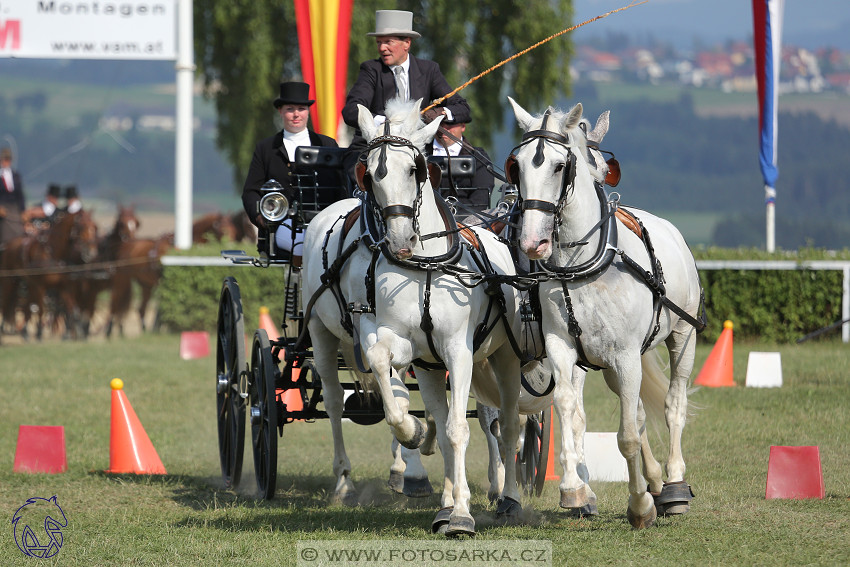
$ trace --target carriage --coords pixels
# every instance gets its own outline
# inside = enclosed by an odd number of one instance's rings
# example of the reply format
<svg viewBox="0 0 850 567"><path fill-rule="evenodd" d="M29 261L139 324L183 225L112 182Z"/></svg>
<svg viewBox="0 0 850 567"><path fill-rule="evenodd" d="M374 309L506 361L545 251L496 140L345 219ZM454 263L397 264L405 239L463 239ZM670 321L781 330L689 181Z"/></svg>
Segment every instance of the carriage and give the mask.
<svg viewBox="0 0 850 567"><path fill-rule="evenodd" d="M225 487L234 488L240 483L246 433L249 428L258 496L271 500L275 494L279 439L285 427L299 421L307 422L327 418L321 380L314 361L314 355L307 326L311 305L303 305L301 299L302 271L299 259L275 246L275 231L280 230L302 230L324 208L343 194L351 194L347 175L343 171L342 159L345 148L301 147L296 150L294 166L295 194L291 203L277 183L266 183L259 207L269 229L259 235L257 257L240 250L223 250L222 256L234 264L245 264L263 268L276 267L284 271L286 284L281 308L281 337L270 337L265 329L256 329L246 349L242 300L236 278L228 277L223 281L218 308L216 353L216 413L221 471ZM550 406L529 416L525 423L516 457L516 475L527 493L540 494L547 473L552 413ZM347 395L342 416L359 425L374 425L385 418L380 401L364 393L359 382L353 380L341 384ZM472 175L474 164L471 157L451 158L430 158L431 167L456 179ZM352 362L337 353L337 367L343 371L350 370ZM467 409L467 418L480 418L478 409ZM409 410L410 414L421 419L427 417L423 410ZM407 388L414 391L419 390L415 380L408 380ZM359 308L349 304L349 313Z"/></svg>

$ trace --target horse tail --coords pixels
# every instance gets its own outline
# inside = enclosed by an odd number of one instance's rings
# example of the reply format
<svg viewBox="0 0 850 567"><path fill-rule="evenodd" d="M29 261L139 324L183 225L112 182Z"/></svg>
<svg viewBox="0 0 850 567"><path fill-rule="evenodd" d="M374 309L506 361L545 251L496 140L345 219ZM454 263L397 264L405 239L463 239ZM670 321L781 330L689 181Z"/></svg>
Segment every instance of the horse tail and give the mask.
<svg viewBox="0 0 850 567"><path fill-rule="evenodd" d="M666 424L665 409L665 399L670 386L670 381L665 370L665 365L657 348L643 354L641 358L642 376L640 396L647 414L648 420L657 425ZM686 414L690 418L701 408L690 401L690 394L697 389L688 389L688 398Z"/></svg>
<svg viewBox="0 0 850 567"><path fill-rule="evenodd" d="M653 349L643 354L641 358L642 376L640 391L640 396L649 420L655 423L661 424L665 423L665 401L670 382L663 368L661 358L657 349Z"/></svg>

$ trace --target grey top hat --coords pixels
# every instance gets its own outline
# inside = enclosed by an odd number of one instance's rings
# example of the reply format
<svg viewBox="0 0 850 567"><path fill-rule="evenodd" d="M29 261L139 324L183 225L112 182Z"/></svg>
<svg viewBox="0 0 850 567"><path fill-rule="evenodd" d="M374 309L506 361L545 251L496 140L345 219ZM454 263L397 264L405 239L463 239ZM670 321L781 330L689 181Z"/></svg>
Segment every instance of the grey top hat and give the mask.
<svg viewBox="0 0 850 567"><path fill-rule="evenodd" d="M392 10L378 10L376 13L376 27L375 32L366 33L367 36L395 36L415 38L421 37L420 34L412 30L413 13L408 11Z"/></svg>
<svg viewBox="0 0 850 567"><path fill-rule="evenodd" d="M280 95L273 103L275 108L279 108L285 104L293 104L311 106L315 101L309 99L309 84L301 82L280 82Z"/></svg>

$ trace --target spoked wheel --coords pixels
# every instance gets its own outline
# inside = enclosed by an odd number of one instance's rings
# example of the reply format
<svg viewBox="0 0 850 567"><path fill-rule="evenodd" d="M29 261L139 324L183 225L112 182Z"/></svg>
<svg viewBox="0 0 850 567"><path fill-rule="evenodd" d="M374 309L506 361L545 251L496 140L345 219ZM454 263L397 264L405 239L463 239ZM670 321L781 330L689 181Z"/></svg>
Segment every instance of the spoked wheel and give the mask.
<svg viewBox="0 0 850 567"><path fill-rule="evenodd" d="M552 417L552 410L551 406L540 413L529 415L525 427L522 445L516 456L517 480L527 494L540 495L544 485L548 466L549 446L551 442L551 432L550 425Z"/></svg>
<svg viewBox="0 0 850 567"><path fill-rule="evenodd" d="M247 370L245 353L244 324L240 293L236 280L228 276L223 283L220 296L217 325L216 391L219 450L222 475L225 487L229 489L236 488L240 482L244 448L246 407L245 402L246 391L243 377Z"/></svg>
<svg viewBox="0 0 850 567"><path fill-rule="evenodd" d="M275 378L279 371L274 363L269 339L265 329L258 329L254 336L251 353L251 365L249 387L249 401L255 474L259 496L270 501L274 496L276 487L277 456L278 416L276 397Z"/></svg>

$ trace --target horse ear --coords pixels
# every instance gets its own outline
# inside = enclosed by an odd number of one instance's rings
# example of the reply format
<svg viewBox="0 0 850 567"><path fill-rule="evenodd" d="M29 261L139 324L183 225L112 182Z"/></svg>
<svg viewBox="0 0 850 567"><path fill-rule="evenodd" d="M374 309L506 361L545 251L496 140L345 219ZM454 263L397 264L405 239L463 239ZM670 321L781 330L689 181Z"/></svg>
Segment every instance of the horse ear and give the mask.
<svg viewBox="0 0 850 567"><path fill-rule="evenodd" d="M577 103L569 112L564 121L562 127L562 133L566 133L575 128L580 122L582 117L583 107L581 103Z"/></svg>
<svg viewBox="0 0 850 567"><path fill-rule="evenodd" d="M432 141L439 127L443 120L444 116L440 116L438 117L414 132L410 137L411 142L417 147L421 148Z"/></svg>
<svg viewBox="0 0 850 567"><path fill-rule="evenodd" d="M358 124L364 137L367 141L371 141L375 136L377 129L375 125L373 116L369 109L362 105L358 104Z"/></svg>
<svg viewBox="0 0 850 567"><path fill-rule="evenodd" d="M508 95L508 100L512 106L519 126L522 130L527 131L531 128L533 117L509 96Z"/></svg>
<svg viewBox="0 0 850 567"><path fill-rule="evenodd" d="M607 110L601 114L597 120L596 124L592 131L587 134L587 139L597 143L601 143L609 128L609 117L610 111Z"/></svg>
<svg viewBox="0 0 850 567"><path fill-rule="evenodd" d="M413 131L417 129L419 125L419 121L421 120L421 111L420 111L423 99L419 98L404 121L404 129L409 132Z"/></svg>

